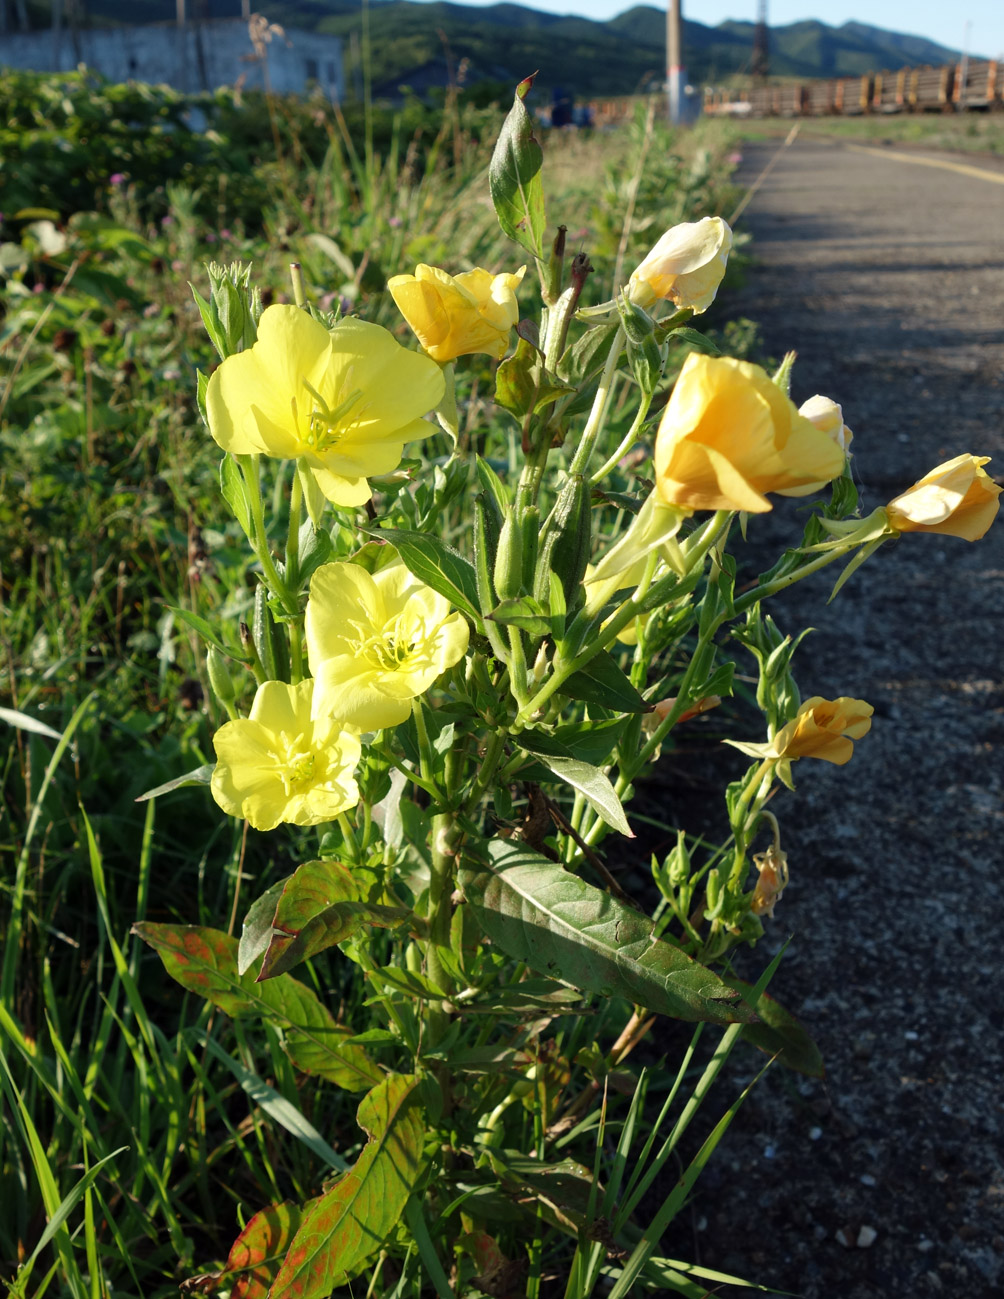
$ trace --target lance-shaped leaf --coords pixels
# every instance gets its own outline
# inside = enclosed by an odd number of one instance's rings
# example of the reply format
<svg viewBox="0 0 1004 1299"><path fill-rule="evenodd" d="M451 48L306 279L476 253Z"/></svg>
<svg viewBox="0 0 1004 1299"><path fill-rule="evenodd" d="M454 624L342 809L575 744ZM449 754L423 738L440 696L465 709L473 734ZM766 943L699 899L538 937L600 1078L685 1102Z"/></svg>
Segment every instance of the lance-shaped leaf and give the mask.
<svg viewBox="0 0 1004 1299"><path fill-rule="evenodd" d="M461 870L461 884L487 936L506 954L524 962L537 972L605 997L620 996L651 1011L684 1020L726 1024L753 1020L753 1013L740 1000L738 994L716 975L668 943L655 938L652 921L527 848L501 839L489 842L491 868Z"/></svg>
<svg viewBox="0 0 1004 1299"><path fill-rule="evenodd" d="M492 157L489 169L489 189L500 225L505 234L541 260L543 254L542 242L545 225L543 189L540 175L543 161L541 148L534 136L532 121L523 101L533 84L535 73L521 81L516 89L513 105L504 123Z"/></svg>
<svg viewBox="0 0 1004 1299"><path fill-rule="evenodd" d="M363 1099L357 1113L357 1121L370 1137L355 1166L330 1189L307 1207L301 1224L269 1292L273 1299L295 1295L296 1299L323 1299L350 1277L361 1262L379 1250L395 1226L421 1174L424 1131L414 1075L391 1075Z"/></svg>
<svg viewBox="0 0 1004 1299"><path fill-rule="evenodd" d="M357 934L363 926L394 927L407 921L411 914L408 909L367 903L360 898L368 884L361 884L340 862L315 860L304 864L287 880L277 901L271 924L271 933L258 981L274 978L312 956Z"/></svg>
<svg viewBox="0 0 1004 1299"><path fill-rule="evenodd" d="M622 712L651 712L654 706L646 702L608 652L602 651L589 660L585 666L568 677L562 686L562 692L571 698Z"/></svg>
<svg viewBox="0 0 1004 1299"><path fill-rule="evenodd" d="M472 563L447 544L431 534L393 528L371 528L370 534L394 545L407 569L421 581L448 599L459 611L472 620L477 628L484 629L479 611L476 574Z"/></svg>
<svg viewBox="0 0 1004 1299"><path fill-rule="evenodd" d="M620 800L612 783L601 769L577 758L554 752L554 743L549 743L551 737L528 730L516 738L522 747L535 753L557 778L581 793L589 804L606 823L627 837L634 837Z"/></svg>
<svg viewBox="0 0 1004 1299"><path fill-rule="evenodd" d="M256 984L251 970L240 976L237 967L238 942L234 937L210 928L168 925L143 922L134 926L132 931L158 952L168 973L184 987L196 992L232 1017L259 1016L282 1029L285 1050L294 1064L305 1072L317 1074L347 1090L360 1090L374 1085L385 1075L357 1045L345 1045L345 1040L353 1035L351 1027L338 1024L310 988L285 974L264 984Z"/></svg>
<svg viewBox="0 0 1004 1299"><path fill-rule="evenodd" d="M824 1077L825 1070L822 1056L817 1045L796 1018L774 999L762 993L756 1006L758 1022L745 1025L742 1031L742 1037L769 1055L776 1056L780 1063L796 1071L812 1077ZM749 1000L754 992L753 986L729 975L727 982Z"/></svg>
<svg viewBox="0 0 1004 1299"><path fill-rule="evenodd" d="M286 1252L301 1224L304 1214L312 1205L301 1206L288 1202L265 1208L252 1217L231 1248L223 1274L237 1273L231 1292L232 1299L265 1299Z"/></svg>

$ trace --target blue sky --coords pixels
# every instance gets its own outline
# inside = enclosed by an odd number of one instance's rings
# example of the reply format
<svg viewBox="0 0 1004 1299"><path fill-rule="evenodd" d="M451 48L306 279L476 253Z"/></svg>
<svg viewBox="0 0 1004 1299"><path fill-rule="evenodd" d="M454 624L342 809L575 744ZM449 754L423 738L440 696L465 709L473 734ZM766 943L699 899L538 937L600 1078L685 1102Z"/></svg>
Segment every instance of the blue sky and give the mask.
<svg viewBox="0 0 1004 1299"><path fill-rule="evenodd" d="M839 26L846 21L857 21L896 32L925 36L953 49L960 49L966 39L966 23L969 22L968 47L970 53L993 57L1004 53L1004 0L832 0L768 0L769 23L778 26L813 17L832 26ZM755 20L757 0L682 0L684 16L711 26L727 19ZM632 0L514 0L542 11L576 14L595 19L609 18L632 7ZM494 3L498 0L461 0L465 3L484 5Z"/></svg>

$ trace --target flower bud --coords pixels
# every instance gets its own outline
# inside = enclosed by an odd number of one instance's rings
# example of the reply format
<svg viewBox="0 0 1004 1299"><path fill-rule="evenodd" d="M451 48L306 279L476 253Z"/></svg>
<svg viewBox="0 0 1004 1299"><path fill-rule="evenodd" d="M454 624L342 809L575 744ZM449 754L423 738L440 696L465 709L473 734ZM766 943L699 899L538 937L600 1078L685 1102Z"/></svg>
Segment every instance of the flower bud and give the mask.
<svg viewBox="0 0 1004 1299"><path fill-rule="evenodd" d="M210 685L216 697L225 707L229 704L233 704L236 698L236 691L224 657L214 646L210 646L207 652L206 661L207 673Z"/></svg>
<svg viewBox="0 0 1004 1299"><path fill-rule="evenodd" d="M724 274L733 239L732 230L720 217L707 217L695 223L681 223L667 231L631 275L627 292L631 300L646 308L661 299L669 299L679 307L702 313L712 304Z"/></svg>
<svg viewBox="0 0 1004 1299"><path fill-rule="evenodd" d="M990 527L998 511L1001 490L982 468L990 458L964 454L938 466L906 492L892 500L886 508L889 524L895 532L929 532L954 536L971 541L979 540Z"/></svg>

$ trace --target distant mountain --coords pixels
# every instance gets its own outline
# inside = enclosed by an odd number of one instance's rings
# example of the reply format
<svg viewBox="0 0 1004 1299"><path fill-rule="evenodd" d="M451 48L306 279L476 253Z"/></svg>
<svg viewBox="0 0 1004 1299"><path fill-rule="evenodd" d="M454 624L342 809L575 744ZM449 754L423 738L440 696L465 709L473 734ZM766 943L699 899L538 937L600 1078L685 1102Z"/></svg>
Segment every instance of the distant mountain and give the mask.
<svg viewBox="0 0 1004 1299"><path fill-rule="evenodd" d="M395 96L403 84L420 93L446 84L462 65L466 84L489 81L509 86L539 68L538 88L546 92L557 85L579 96L628 95L664 77L666 11L642 4L605 23L540 12L522 5L501 3L483 9L456 3L416 3L412 0L372 0L369 9L370 61L374 94ZM771 29L768 39L771 75L807 78L845 76L928 63L934 65L955 61L959 54L921 37L894 33L852 21L835 29L813 19ZM684 53L691 80L698 83L717 80L749 69L755 25L728 20L715 28L684 20ZM357 64L362 34L362 7L358 0L253 0L252 5L280 24L342 35ZM87 22L93 24L174 20L177 0L86 0ZM189 15L215 18L240 16L240 0L188 0Z"/></svg>

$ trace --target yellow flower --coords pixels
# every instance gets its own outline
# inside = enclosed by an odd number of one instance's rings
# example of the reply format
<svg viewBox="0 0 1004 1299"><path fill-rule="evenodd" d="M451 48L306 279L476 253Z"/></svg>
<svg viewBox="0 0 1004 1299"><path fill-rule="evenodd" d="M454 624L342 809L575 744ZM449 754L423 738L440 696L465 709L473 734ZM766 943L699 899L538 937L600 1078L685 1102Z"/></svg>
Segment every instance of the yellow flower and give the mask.
<svg viewBox="0 0 1004 1299"><path fill-rule="evenodd" d="M921 532L940 533L974 541L980 539L988 530L998 511L1001 488L992 481L982 467L990 458L964 454L938 466L907 491L894 499L886 507L889 524L895 532Z"/></svg>
<svg viewBox="0 0 1004 1299"><path fill-rule="evenodd" d="M209 380L206 403L210 432L219 445L233 454L261 453L284 459L298 459L327 499L340 506L358 506L371 498L368 476L388 473L400 463L404 442L428 435L431 427L420 417L441 402L445 387L442 371L427 358L402 347L385 328L354 319L341 320L330 332L301 309L277 304L264 311L258 326L258 340L251 349L225 359Z"/></svg>
<svg viewBox="0 0 1004 1299"><path fill-rule="evenodd" d="M257 830L268 831L283 822L309 826L331 820L358 802L359 792L353 773L361 752L359 736L339 721L312 719L313 681L307 680L294 687L278 681L266 681L258 689L248 718L225 723L213 738L218 761L210 784L213 797L227 814L245 817Z"/></svg>
<svg viewBox="0 0 1004 1299"><path fill-rule="evenodd" d="M647 309L659 299L669 299L681 308L689 308L696 313L704 312L712 303L725 272L728 256L733 244L732 230L720 217L706 217L696 222L679 224L666 232L631 275L627 292L633 302Z"/></svg>
<svg viewBox="0 0 1004 1299"><path fill-rule="evenodd" d="M482 352L500 360L507 351L510 331L518 322L518 306L515 294L525 272L525 266L513 274L494 275L479 267L455 277L438 268L420 263L414 275L398 275L389 280L388 287L400 311L427 353L437 362L446 363L462 355Z"/></svg>
<svg viewBox="0 0 1004 1299"><path fill-rule="evenodd" d="M441 673L459 661L468 650L469 627L460 613L451 613L448 600L418 580L398 561L372 574L354 563L323 564L312 576L306 614L306 639L310 664L316 683L314 715L338 717L364 732L400 724L411 713L411 700L427 690Z"/></svg>
<svg viewBox="0 0 1004 1299"><path fill-rule="evenodd" d="M844 696L832 701L814 696L802 704L793 720L780 729L765 750L765 756L787 761L803 757L814 757L839 765L845 765L853 755L853 740L862 738L871 728L872 706L861 700Z"/></svg>
<svg viewBox="0 0 1004 1299"><path fill-rule="evenodd" d="M655 449L656 489L664 503L700 510L742 510L762 513L772 508L765 494L826 483L842 472L845 456L833 440L802 415L761 368L746 362L691 353L686 360L660 422Z"/></svg>

